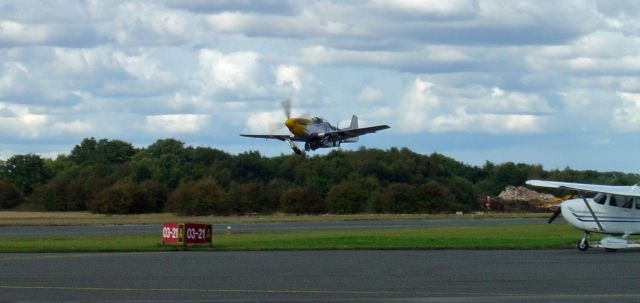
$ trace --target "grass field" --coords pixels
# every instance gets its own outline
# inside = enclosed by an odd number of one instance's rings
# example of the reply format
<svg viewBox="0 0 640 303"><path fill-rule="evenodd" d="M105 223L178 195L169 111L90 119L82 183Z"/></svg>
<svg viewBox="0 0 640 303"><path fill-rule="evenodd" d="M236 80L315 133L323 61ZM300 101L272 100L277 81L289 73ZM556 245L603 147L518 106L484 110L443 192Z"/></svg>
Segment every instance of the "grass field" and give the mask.
<svg viewBox="0 0 640 303"><path fill-rule="evenodd" d="M564 224L538 224L532 225L420 228L335 231L280 232L260 233L214 234L214 247L189 247L188 250L207 250L218 251L241 250L323 250L346 249L535 249L568 248L573 247L582 233ZM92 236L70 237L34 237L0 238L0 252L103 252L126 251L170 251L183 249L160 244L160 235L134 235L130 236Z"/></svg>
<svg viewBox="0 0 640 303"><path fill-rule="evenodd" d="M391 220L438 219L511 218L530 218L549 217L549 213L494 213L457 215L451 214L367 214L345 215L294 215L280 214L236 216L199 216L195 217L179 216L167 213L132 215L108 215L94 214L87 212L41 212L19 211L0 211L0 226L59 225L82 225L137 224L159 224L165 222L195 222L212 224L225 223L247 223L270 222L313 221L337 221L360 220Z"/></svg>

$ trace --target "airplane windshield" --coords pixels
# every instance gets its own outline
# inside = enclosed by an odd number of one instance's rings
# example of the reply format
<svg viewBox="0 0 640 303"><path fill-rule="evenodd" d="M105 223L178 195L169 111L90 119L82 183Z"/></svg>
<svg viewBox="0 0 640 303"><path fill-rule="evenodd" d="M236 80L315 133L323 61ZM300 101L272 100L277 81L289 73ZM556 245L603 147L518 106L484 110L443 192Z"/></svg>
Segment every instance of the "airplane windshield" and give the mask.
<svg viewBox="0 0 640 303"><path fill-rule="evenodd" d="M602 193L599 193L595 195L593 199L595 203L602 205L603 205L606 199L606 194Z"/></svg>

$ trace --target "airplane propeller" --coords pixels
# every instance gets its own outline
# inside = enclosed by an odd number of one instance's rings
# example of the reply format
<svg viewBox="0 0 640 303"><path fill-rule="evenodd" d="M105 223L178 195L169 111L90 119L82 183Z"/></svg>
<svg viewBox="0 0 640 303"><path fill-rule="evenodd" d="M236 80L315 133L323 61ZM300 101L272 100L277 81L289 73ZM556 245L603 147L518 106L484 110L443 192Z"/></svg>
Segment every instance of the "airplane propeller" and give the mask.
<svg viewBox="0 0 640 303"><path fill-rule="evenodd" d="M292 99L288 98L280 102L280 106L282 109L286 118L286 119L290 119L292 114L292 106L293 102ZM274 122L269 125L269 134L274 134L276 133L283 128L284 124L285 123L279 122ZM310 113L307 111L302 114L298 116L297 114L297 117L308 119L310 117Z"/></svg>
<svg viewBox="0 0 640 303"><path fill-rule="evenodd" d="M286 99L281 102L281 107L283 108L285 115L287 119L291 118L291 103L292 105L291 99Z"/></svg>
<svg viewBox="0 0 640 303"><path fill-rule="evenodd" d="M555 211L549 219L548 222L548 224L551 224L561 213L561 206L558 206L557 210Z"/></svg>

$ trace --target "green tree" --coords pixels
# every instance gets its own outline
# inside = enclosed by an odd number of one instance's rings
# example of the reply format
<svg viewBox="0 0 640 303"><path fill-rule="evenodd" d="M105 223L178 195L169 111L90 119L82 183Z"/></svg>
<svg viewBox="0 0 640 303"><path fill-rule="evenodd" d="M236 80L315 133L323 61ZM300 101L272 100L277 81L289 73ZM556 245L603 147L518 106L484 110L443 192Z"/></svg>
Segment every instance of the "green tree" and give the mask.
<svg viewBox="0 0 640 303"><path fill-rule="evenodd" d="M182 215L229 215L233 210L227 199L226 194L220 186L213 179L204 179L196 182L190 181L183 183L174 190L169 196L167 203L167 210Z"/></svg>
<svg viewBox="0 0 640 303"><path fill-rule="evenodd" d="M4 176L13 182L20 190L25 195L29 195L37 187L45 183L49 178L49 174L44 161L40 156L33 154L28 154L26 155L15 155L8 159L0 169L0 176Z"/></svg>
<svg viewBox="0 0 640 303"><path fill-rule="evenodd" d="M128 214L156 212L160 211L167 198L166 188L159 182L148 180L138 185L131 181L126 180L122 180L100 192L89 204L88 207L94 213L119 214Z"/></svg>

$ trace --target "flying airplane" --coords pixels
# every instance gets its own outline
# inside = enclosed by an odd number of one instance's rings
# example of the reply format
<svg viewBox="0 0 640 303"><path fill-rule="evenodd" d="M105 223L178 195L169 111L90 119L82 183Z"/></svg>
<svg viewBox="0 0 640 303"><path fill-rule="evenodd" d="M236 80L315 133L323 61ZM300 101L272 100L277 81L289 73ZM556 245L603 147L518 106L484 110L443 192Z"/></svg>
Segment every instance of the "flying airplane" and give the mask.
<svg viewBox="0 0 640 303"><path fill-rule="evenodd" d="M591 233L609 234L597 243L594 243L593 247L605 248L609 253L625 248L640 248L640 242L626 239L633 234L640 234L640 185L626 186L615 186L534 180L530 180L525 183L534 186L575 190L579 193L580 198L568 200L561 203L558 209L551 217L547 223L552 222L561 214L570 225L584 232L584 237L577 242L577 248L582 251L588 250L591 245L589 241ZM587 197L585 193L596 193L593 197Z"/></svg>
<svg viewBox="0 0 640 303"><path fill-rule="evenodd" d="M316 117L310 119L304 118L291 118L291 102L288 100L282 103L287 118L283 124L288 128L292 135L265 135L241 134L241 136L254 138L275 139L288 142L293 151L297 154L302 154L302 150L292 141L305 142L304 147L305 151L311 151L320 148L327 148L338 147L343 143L351 143L358 142L359 136L390 128L388 125L378 125L369 127L359 128L357 115L353 115L350 126L342 129L332 125L326 120L322 118Z"/></svg>

